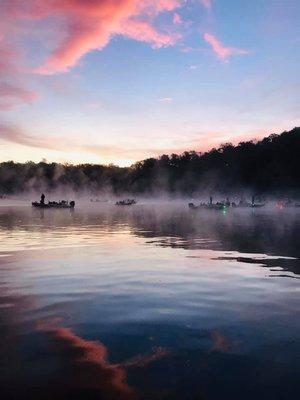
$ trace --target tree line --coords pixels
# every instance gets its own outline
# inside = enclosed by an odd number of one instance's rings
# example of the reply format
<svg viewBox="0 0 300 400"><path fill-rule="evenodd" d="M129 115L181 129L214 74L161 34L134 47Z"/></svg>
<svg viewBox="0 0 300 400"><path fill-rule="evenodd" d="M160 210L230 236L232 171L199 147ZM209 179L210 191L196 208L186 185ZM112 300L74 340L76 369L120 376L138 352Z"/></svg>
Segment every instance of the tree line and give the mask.
<svg viewBox="0 0 300 400"><path fill-rule="evenodd" d="M129 167L120 167L113 165L102 165L88 164L74 165L43 162L35 163L30 161L25 163L18 163L11 161L0 163L0 194L4 195L17 194L32 191L53 192L60 189L93 194L106 192L115 195L119 195L127 193L149 195L158 195L162 193L168 193L172 195L193 195L203 193L231 193L247 189L259 194L268 193L278 194L282 193L297 194L300 188L300 170L299 166L300 144L300 127L278 135L273 134L259 141L245 141L235 145L226 143L205 153L191 151L180 154L163 155L157 158L149 158L136 163Z"/></svg>

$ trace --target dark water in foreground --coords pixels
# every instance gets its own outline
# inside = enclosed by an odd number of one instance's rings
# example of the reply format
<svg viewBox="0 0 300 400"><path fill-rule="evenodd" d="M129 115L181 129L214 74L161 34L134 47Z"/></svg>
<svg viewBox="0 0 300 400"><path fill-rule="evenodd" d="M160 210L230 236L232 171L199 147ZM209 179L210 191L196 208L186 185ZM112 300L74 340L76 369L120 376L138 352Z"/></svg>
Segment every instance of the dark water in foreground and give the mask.
<svg viewBox="0 0 300 400"><path fill-rule="evenodd" d="M126 209L105 205L95 205L87 210L80 204L72 214L67 210L32 210L29 206L0 207L0 376L1 399L96 399L107 400L140 399L158 400L243 399L295 399L299 397L300 319L299 281L300 265L300 210L234 210L228 213L187 210L185 205L169 206L139 205Z"/></svg>

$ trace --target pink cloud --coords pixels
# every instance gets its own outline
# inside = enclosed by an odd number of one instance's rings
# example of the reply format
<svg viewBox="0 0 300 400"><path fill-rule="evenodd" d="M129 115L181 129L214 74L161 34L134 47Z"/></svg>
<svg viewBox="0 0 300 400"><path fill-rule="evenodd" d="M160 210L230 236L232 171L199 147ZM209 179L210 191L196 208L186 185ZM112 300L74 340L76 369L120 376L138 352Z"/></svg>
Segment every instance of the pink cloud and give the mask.
<svg viewBox="0 0 300 400"><path fill-rule="evenodd" d="M202 5L207 9L211 9L212 7L212 0L201 0Z"/></svg>
<svg viewBox="0 0 300 400"><path fill-rule="evenodd" d="M20 61L19 53L8 43L4 39L4 34L0 35L0 105L0 110L9 110L23 102L27 103L31 103L39 96L34 92L25 88L24 81L20 76L20 68L17 66ZM0 23L0 27L1 31L6 32L8 27Z"/></svg>
<svg viewBox="0 0 300 400"><path fill-rule="evenodd" d="M166 104L168 104L172 103L173 99L172 97L163 97L165 98L161 98L160 97L159 102Z"/></svg>
<svg viewBox="0 0 300 400"><path fill-rule="evenodd" d="M175 148L159 148L147 146L147 148L139 147L134 147L130 145L126 146L119 144L104 145L92 144L88 144L74 140L70 143L71 141L62 136L50 136L42 134L38 136L29 134L17 126L0 123L0 140L5 142L18 144L26 147L50 150L62 152L68 154L73 152L95 154L100 157L111 159L115 157L130 159L134 161L155 155L160 155L165 152L171 153L175 151ZM163 102L169 103L173 100L169 98L165 98Z"/></svg>
<svg viewBox="0 0 300 400"><path fill-rule="evenodd" d="M103 107L103 103L99 101L94 101L96 102L91 102L87 104L87 107L91 109L97 110L102 108Z"/></svg>
<svg viewBox="0 0 300 400"><path fill-rule="evenodd" d="M3 37L2 39L0 35L0 77L2 77L9 73L10 73L15 69L14 66L14 60L17 56L16 51L15 53L12 49L11 50L7 44L3 43Z"/></svg>
<svg viewBox="0 0 300 400"><path fill-rule="evenodd" d="M51 29L57 32L57 45L42 65L34 71L43 74L50 74L69 71L84 55L93 50L100 50L108 44L113 36L120 35L126 36L136 40L146 42L156 48L171 45L177 40L178 36L171 32L161 32L154 26L154 20L160 13L173 11L181 5L181 0L65 0L27 0L25 5L21 0L4 1L0 6L0 14L9 20L11 28L6 31L6 35L10 35L14 25L26 21L30 24L36 19L51 22Z"/></svg>
<svg viewBox="0 0 300 400"><path fill-rule="evenodd" d="M0 80L0 110L4 111L9 110L22 103L31 103L37 99L38 95L37 93L27 89L19 85L11 84L4 81L2 83Z"/></svg>
<svg viewBox="0 0 300 400"><path fill-rule="evenodd" d="M0 97L3 98L13 99L17 99L21 100L25 102L30 102L34 101L37 97L37 93L34 92L21 87L10 84L6 82L0 82Z"/></svg>
<svg viewBox="0 0 300 400"><path fill-rule="evenodd" d="M176 24L182 24L182 20L180 15L177 13L176 12L173 16L173 23Z"/></svg>
<svg viewBox="0 0 300 400"><path fill-rule="evenodd" d="M151 44L154 48L158 48L168 46L173 44L177 40L179 36L175 34L170 34L166 33L166 34L158 32L152 25L145 21L140 20L132 20L129 24L125 24L122 27L122 34L131 38L139 41L143 41Z"/></svg>
<svg viewBox="0 0 300 400"><path fill-rule="evenodd" d="M0 111L5 111L10 110L24 103L31 104L39 97L37 93L24 87L20 85L19 86L10 84L4 81L5 82L0 82Z"/></svg>
<svg viewBox="0 0 300 400"><path fill-rule="evenodd" d="M248 54L248 51L246 50L233 47L229 47L225 46L213 35L209 33L205 33L204 36L204 40L211 45L211 46L213 50L217 56L219 58L226 61L230 57L234 55L243 55Z"/></svg>
<svg viewBox="0 0 300 400"><path fill-rule="evenodd" d="M40 138L29 135L25 133L18 127L5 124L0 124L0 139L6 141L19 144L30 147L39 148L45 148L55 150L58 148L58 140L57 140L43 136Z"/></svg>
<svg viewBox="0 0 300 400"><path fill-rule="evenodd" d="M129 143L125 146L120 143L116 143L104 145L100 145L96 143L90 144L81 141L69 140L63 136L49 136L42 132L39 136L30 134L24 131L19 127L0 123L0 141L3 142L22 145L34 149L42 149L64 153L64 161L71 161L73 153L83 153L97 155L100 162L110 162L118 160L126 160L126 166L148 157L160 156L163 154L171 154L173 153L180 154L186 151L196 150L198 152L203 152L211 150L213 148L217 148L223 143L230 142L236 145L241 141L257 140L265 136L266 130L247 132L239 135L220 131L218 132L214 131L196 132L196 138L188 140L184 137L177 141L173 139L170 146L155 147L155 144L150 143L147 145L136 147ZM166 99L165 104L169 104ZM57 160L57 158L52 158L52 160ZM276 132L275 127L273 132ZM51 159L51 152L49 156ZM277 129L277 132L281 131Z"/></svg>

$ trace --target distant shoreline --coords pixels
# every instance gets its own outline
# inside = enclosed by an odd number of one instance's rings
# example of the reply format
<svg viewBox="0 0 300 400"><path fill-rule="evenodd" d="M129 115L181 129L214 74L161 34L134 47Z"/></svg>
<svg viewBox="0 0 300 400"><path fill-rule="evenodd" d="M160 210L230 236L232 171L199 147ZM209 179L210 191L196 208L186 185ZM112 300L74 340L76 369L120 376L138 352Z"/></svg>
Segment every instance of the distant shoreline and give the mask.
<svg viewBox="0 0 300 400"><path fill-rule="evenodd" d="M121 167L113 165L83 164L76 165L41 162L16 163L12 161L2 162L0 166L0 195L10 195L34 192L48 192L77 193L88 195L118 196L128 194L159 197L167 194L175 197L205 196L216 193L225 194L235 193L241 195L258 194L285 195L298 196L300 192L300 172L298 159L300 152L300 127L278 135L273 134L259 141L250 141L242 142L237 145L226 143L205 153L198 153L194 151L185 152L179 155L163 155L157 158L149 158L136 163L129 167Z"/></svg>

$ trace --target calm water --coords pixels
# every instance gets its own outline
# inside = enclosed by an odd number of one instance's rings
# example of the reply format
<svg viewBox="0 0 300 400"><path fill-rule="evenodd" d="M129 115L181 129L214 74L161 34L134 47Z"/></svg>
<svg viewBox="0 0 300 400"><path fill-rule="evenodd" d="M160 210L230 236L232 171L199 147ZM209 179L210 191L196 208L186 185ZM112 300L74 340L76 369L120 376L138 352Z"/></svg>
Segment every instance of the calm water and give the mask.
<svg viewBox="0 0 300 400"><path fill-rule="evenodd" d="M65 210L37 210L22 204L12 206L0 206L0 386L3 399L48 398L117 400L130 399L168 400L233 399L297 399L299 394L300 322L299 278L300 268L300 210L236 210L226 213L188 210L185 205L139 205L126 209L104 204L89 205L88 211L82 203L72 212Z"/></svg>

